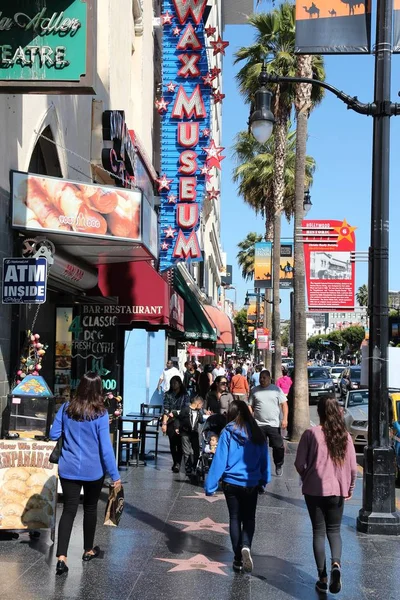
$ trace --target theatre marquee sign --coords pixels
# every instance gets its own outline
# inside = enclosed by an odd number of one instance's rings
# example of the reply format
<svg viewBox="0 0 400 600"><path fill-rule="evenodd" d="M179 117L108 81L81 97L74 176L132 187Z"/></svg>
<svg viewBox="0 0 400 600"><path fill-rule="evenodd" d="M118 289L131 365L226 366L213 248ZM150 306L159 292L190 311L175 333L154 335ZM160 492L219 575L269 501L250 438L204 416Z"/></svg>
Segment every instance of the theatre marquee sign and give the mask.
<svg viewBox="0 0 400 600"><path fill-rule="evenodd" d="M74 93L93 93L93 52L95 0L37 0L33 2L25 0L0 0L0 92L7 93L13 90L20 93L71 93L71 87Z"/></svg>

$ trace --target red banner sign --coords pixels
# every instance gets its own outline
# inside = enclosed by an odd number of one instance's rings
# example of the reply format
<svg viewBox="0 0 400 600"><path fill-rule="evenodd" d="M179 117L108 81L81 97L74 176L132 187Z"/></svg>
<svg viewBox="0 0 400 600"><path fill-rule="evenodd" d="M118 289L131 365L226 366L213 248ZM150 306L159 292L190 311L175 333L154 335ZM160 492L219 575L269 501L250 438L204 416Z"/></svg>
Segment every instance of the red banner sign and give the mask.
<svg viewBox="0 0 400 600"><path fill-rule="evenodd" d="M355 251L355 227L349 225L345 218L343 221L333 220L307 220L302 223L302 237L304 244L308 307L310 312L333 312L344 309L353 311L355 296L355 264L351 257L351 253Z"/></svg>

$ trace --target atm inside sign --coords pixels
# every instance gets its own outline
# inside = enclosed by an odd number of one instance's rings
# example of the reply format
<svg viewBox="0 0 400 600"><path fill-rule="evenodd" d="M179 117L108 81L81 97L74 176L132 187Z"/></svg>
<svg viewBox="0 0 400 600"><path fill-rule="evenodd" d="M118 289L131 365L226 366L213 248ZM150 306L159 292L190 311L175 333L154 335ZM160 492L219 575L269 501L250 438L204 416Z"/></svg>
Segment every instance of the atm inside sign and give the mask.
<svg viewBox="0 0 400 600"><path fill-rule="evenodd" d="M8 258L3 260L3 291L2 298L3 304L37 304L46 302L47 270L47 262L46 258L41 257L39 258Z"/></svg>

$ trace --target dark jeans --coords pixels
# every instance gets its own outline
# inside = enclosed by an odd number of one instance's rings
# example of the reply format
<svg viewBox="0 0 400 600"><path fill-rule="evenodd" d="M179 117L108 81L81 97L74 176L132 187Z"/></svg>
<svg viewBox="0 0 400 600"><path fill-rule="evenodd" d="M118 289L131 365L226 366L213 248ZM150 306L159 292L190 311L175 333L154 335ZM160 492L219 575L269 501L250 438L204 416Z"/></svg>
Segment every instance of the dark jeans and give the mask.
<svg viewBox="0 0 400 600"><path fill-rule="evenodd" d="M180 466L182 459L182 443L181 436L175 432L175 422L174 420L167 424L167 434L169 438L170 448L171 454L173 459L173 463Z"/></svg>
<svg viewBox="0 0 400 600"><path fill-rule="evenodd" d="M185 463L186 470L190 470L196 468L199 457L200 451L199 439L199 435L198 431L193 431L188 433L182 433L181 436L182 449Z"/></svg>
<svg viewBox="0 0 400 600"><path fill-rule="evenodd" d="M83 528L84 538L84 550L88 551L93 549L94 539L97 520L97 506L105 476L95 481L89 481L71 480L60 477L60 481L64 498L64 506L58 529L58 543L56 556L67 556L68 548L74 520L78 509L81 488L83 487L84 493L83 507L84 509Z"/></svg>
<svg viewBox="0 0 400 600"><path fill-rule="evenodd" d="M272 427L268 425L261 425L261 428L267 441L269 442L269 446L272 448L273 458L276 467L281 467L284 463L284 442L281 433L281 429L278 427Z"/></svg>
<svg viewBox="0 0 400 600"><path fill-rule="evenodd" d="M312 524L313 530L313 547L314 555L319 575L321 578L327 576L326 566L325 545L325 537L327 536L331 551L332 562L341 563L342 542L340 530L344 506L344 498L340 496L317 496L305 495L305 499Z"/></svg>
<svg viewBox="0 0 400 600"><path fill-rule="evenodd" d="M249 488L223 483L223 489L228 507L230 521L229 525L230 529L230 534L235 560L241 560L241 550L243 546L251 547L255 529L255 519L258 496L258 491L257 487Z"/></svg>

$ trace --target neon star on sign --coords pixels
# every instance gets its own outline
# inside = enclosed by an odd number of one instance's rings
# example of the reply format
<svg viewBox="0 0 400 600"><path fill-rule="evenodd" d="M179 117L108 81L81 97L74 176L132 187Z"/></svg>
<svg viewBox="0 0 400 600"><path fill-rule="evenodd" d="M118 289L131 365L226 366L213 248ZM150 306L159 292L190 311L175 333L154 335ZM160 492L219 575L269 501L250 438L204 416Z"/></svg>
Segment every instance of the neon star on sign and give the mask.
<svg viewBox="0 0 400 600"><path fill-rule="evenodd" d="M175 229L173 229L170 225L168 228L164 230L165 237L168 238L174 238L175 233Z"/></svg>
<svg viewBox="0 0 400 600"><path fill-rule="evenodd" d="M223 41L220 35L216 41L211 41L210 44L213 48L213 54L214 56L220 53L225 56L225 49L228 45L229 47L229 42Z"/></svg>
<svg viewBox="0 0 400 600"><path fill-rule="evenodd" d="M214 140L211 140L209 146L203 148L207 155L206 162L208 167L215 167L221 170L221 162L225 157L221 155L225 147L216 147Z"/></svg>
<svg viewBox="0 0 400 600"><path fill-rule="evenodd" d="M168 102L163 98L161 98L161 99L155 102L156 107L159 113L166 112L169 102Z"/></svg>
<svg viewBox="0 0 400 600"><path fill-rule="evenodd" d="M177 86L178 85L173 82L169 82L166 86L167 91L171 93L174 93Z"/></svg>
<svg viewBox="0 0 400 600"><path fill-rule="evenodd" d="M173 15L169 13L169 11L168 10L165 14L161 15L161 22L162 26L167 25L172 25Z"/></svg>
<svg viewBox="0 0 400 600"><path fill-rule="evenodd" d="M168 179L166 175L164 173L161 177L156 180L158 184L158 190L159 192L165 189L165 190L169 191L170 190L170 186L173 181L173 179Z"/></svg>
<svg viewBox="0 0 400 600"><path fill-rule="evenodd" d="M334 227L333 230L337 232L339 234L338 237L338 242L345 239L351 242L353 241L352 237L352 233L358 228L350 226L347 222L345 218L342 223L339 227Z"/></svg>
<svg viewBox="0 0 400 600"><path fill-rule="evenodd" d="M225 97L225 94L222 93L218 90L213 93L214 104L221 103Z"/></svg>

